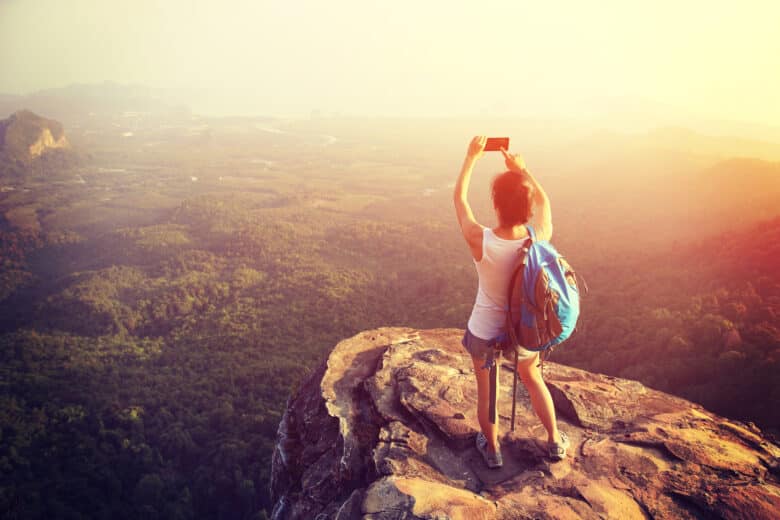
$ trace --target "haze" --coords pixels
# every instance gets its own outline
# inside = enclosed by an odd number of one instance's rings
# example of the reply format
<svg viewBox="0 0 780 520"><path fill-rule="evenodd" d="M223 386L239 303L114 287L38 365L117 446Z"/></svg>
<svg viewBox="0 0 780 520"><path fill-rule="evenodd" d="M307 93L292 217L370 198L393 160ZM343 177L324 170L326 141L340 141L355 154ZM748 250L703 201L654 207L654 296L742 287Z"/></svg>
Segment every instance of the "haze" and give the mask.
<svg viewBox="0 0 780 520"><path fill-rule="evenodd" d="M0 0L0 93L25 94L41 89L109 80L169 89L197 112L207 115L293 115L326 114L412 116L515 115L582 119L631 112L660 123L697 118L751 122L774 126L780 124L780 71L778 67L780 3L771 1L721 2L688 1L643 3L610 1L600 3L488 1L478 2L268 1L94 1Z"/></svg>

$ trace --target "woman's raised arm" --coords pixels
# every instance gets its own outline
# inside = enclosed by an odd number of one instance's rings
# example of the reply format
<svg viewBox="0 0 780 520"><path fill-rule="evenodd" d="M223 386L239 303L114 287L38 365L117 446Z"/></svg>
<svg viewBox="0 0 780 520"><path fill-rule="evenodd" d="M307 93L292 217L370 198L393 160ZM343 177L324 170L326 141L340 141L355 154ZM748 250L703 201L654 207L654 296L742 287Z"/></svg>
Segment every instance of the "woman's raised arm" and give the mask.
<svg viewBox="0 0 780 520"><path fill-rule="evenodd" d="M534 209L534 229L539 240L550 240L553 230L550 202L549 198L543 188L528 170L522 157L518 154L510 154L502 148L501 150L505 158L505 163L507 168L524 176L524 177L534 189L533 199Z"/></svg>
<svg viewBox="0 0 780 520"><path fill-rule="evenodd" d="M477 160L482 156L487 138L483 136L475 136L471 142L455 185L453 197L457 217L462 233L472 252L472 256L478 261L482 258L482 226L476 221L468 201L468 190L473 167Z"/></svg>

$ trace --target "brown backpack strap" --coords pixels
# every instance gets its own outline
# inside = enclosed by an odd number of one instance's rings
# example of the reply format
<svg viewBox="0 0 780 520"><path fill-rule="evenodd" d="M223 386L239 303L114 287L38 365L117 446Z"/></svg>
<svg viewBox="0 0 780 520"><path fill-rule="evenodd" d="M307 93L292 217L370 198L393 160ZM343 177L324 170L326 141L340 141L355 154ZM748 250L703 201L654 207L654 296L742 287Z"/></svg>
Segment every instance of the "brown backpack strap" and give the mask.
<svg viewBox="0 0 780 520"><path fill-rule="evenodd" d="M515 321L512 311L512 296L519 277L522 285L523 281L523 276L525 268L527 255L529 249L527 245L521 249L522 253L521 259L514 271L513 271L507 291L506 314L506 321L505 326L508 337L513 348L520 344L520 340L517 336L514 326ZM521 308L525 299L523 287L521 285L520 292L520 304Z"/></svg>

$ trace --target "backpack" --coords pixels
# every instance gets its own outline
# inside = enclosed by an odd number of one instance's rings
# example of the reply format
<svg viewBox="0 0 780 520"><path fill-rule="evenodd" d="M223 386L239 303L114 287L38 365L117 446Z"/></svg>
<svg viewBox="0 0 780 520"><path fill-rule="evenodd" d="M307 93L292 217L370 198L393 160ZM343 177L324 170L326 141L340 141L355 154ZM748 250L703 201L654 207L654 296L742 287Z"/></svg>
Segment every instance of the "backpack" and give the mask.
<svg viewBox="0 0 780 520"><path fill-rule="evenodd" d="M580 297L576 273L549 241L537 241L532 225L526 225L531 240L519 252L518 264L512 274L508 288L505 331L498 341L497 348L506 351L515 350L515 361L511 423L511 431L514 431L516 404L518 346L534 351L545 352L540 355L542 374L544 361L556 346L571 336L575 329L580 310ZM490 398L489 415L491 422L497 423L497 393L498 379L497 368L493 362L490 374ZM512 308L513 296L517 290L520 295L519 315Z"/></svg>
<svg viewBox="0 0 780 520"><path fill-rule="evenodd" d="M519 251L520 258L509 282L507 302L512 302L515 291L520 291L520 303L519 316L508 303L506 315L506 330L509 349L521 345L528 350L537 351L547 351L569 338L575 329L580 310L580 297L576 273L549 241L537 241L533 226L527 225L531 243Z"/></svg>

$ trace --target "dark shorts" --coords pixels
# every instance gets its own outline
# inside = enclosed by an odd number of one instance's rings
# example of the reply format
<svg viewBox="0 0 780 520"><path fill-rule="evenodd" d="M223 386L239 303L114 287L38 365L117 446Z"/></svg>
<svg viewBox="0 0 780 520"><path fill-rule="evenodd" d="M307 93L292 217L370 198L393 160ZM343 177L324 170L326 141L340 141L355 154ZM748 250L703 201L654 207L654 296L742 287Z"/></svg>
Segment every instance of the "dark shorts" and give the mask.
<svg viewBox="0 0 780 520"><path fill-rule="evenodd" d="M462 340L462 344L467 351L474 357L482 359L486 358L489 350L493 348L494 340L486 340L473 335L467 327ZM518 361L524 361L532 358L538 353L526 349L522 347L518 347ZM513 362L513 351L508 350L509 360ZM498 361L500 354L495 357Z"/></svg>

